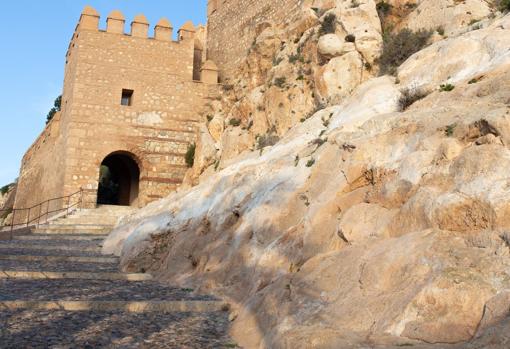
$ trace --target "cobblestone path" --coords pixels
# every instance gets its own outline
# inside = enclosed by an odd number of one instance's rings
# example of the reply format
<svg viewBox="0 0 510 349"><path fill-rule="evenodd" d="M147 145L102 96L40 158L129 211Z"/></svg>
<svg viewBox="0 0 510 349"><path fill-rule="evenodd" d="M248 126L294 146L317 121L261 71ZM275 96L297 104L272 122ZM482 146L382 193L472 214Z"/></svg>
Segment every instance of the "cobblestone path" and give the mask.
<svg viewBox="0 0 510 349"><path fill-rule="evenodd" d="M82 348L238 348L228 335L229 323L227 305L211 296L195 294L193 290L171 287L155 281L148 274L123 274L118 271L118 259L113 256L101 256L100 250L104 235L81 234L50 234L42 233L14 237L14 240L0 241L0 348L25 349L40 348L69 349Z"/></svg>

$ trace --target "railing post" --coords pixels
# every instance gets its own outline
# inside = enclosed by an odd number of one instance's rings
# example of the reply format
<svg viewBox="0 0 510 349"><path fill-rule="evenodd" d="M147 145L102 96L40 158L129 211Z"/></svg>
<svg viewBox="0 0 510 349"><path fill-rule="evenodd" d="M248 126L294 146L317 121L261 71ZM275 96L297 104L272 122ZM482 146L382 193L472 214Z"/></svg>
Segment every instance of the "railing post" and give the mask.
<svg viewBox="0 0 510 349"><path fill-rule="evenodd" d="M11 234L13 231L14 225L14 221L16 213L16 209L13 209L13 213L11 223Z"/></svg>
<svg viewBox="0 0 510 349"><path fill-rule="evenodd" d="M40 221L42 209L42 204L39 204L38 207L38 214L37 225L37 229L40 225Z"/></svg>

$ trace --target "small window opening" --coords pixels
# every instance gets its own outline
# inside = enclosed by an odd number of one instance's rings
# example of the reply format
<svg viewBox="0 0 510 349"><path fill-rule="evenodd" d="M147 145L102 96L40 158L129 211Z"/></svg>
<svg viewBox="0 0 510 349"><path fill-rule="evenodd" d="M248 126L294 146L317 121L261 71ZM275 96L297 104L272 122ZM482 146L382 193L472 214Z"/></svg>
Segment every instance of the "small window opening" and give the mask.
<svg viewBox="0 0 510 349"><path fill-rule="evenodd" d="M122 92L121 105L126 106L131 106L132 104L133 97L134 91L132 90L123 89Z"/></svg>

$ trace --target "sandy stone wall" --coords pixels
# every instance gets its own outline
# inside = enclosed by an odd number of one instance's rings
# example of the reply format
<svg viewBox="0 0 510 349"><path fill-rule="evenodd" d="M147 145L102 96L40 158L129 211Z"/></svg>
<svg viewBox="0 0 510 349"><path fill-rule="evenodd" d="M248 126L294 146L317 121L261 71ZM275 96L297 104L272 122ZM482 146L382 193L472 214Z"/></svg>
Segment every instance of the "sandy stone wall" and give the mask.
<svg viewBox="0 0 510 349"><path fill-rule="evenodd" d="M64 137L60 131L61 113L57 113L52 120L26 153L23 157L20 174L18 181L18 188L15 203L15 208L29 208L35 205L51 198L56 198L63 195L63 173L62 169L65 168L64 143ZM48 209L51 210L63 203L61 202L53 202L50 207L46 206L44 210ZM28 216L28 211L18 216L16 221L20 222ZM35 209L30 212L30 215L34 217L40 213Z"/></svg>
<svg viewBox="0 0 510 349"><path fill-rule="evenodd" d="M209 0L208 7L208 58L216 62L220 70L220 78L224 80L232 76L235 69L246 58L248 50L257 34L264 29L265 23L276 23L283 26L293 21L299 15L303 0Z"/></svg>
<svg viewBox="0 0 510 349"><path fill-rule="evenodd" d="M188 22L179 32L179 41L171 41L171 24L163 19L156 27L157 39L146 37L149 25L142 15L135 19L133 35L123 34L124 18L118 11L109 15L107 31L98 30L99 15L92 9L86 8L71 42L67 56L61 115L58 121L52 122L25 156L21 169L20 188L15 207L26 207L47 199L76 192L81 188L97 189L101 163L110 154L120 152L128 155L137 163L140 170L139 197L135 204L139 206L167 195L181 184L187 169L184 157L189 145L195 141L197 125L202 108L216 91L216 86L193 80L195 41L195 28ZM130 107L121 105L122 90L134 90Z"/></svg>

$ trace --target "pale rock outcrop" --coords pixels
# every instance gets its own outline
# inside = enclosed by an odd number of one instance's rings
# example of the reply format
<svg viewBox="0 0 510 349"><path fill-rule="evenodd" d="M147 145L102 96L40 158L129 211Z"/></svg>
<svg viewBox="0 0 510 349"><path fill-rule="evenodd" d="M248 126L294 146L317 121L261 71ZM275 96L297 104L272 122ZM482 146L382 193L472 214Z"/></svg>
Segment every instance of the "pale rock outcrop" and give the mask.
<svg viewBox="0 0 510 349"><path fill-rule="evenodd" d="M339 226L339 231L348 243L357 243L364 242L369 239L377 238L385 236L385 230L392 218L395 212L379 206L375 204L362 203L350 208L343 216Z"/></svg>
<svg viewBox="0 0 510 349"><path fill-rule="evenodd" d="M191 172L187 173L187 177L191 176L191 178L197 178L203 173L194 173L194 171L200 171L200 169L205 169L214 164L216 160L217 151L216 147L215 142L211 135L204 124L199 126L198 134L198 138L196 144L194 161L197 166L194 166ZM192 184L197 184L195 183L191 180ZM188 178L184 181L187 182Z"/></svg>
<svg viewBox="0 0 510 349"><path fill-rule="evenodd" d="M327 34L320 37L318 43L318 47L319 53L323 56L327 58L332 58L340 55L344 52L343 48L345 40L340 39L340 37L335 34Z"/></svg>
<svg viewBox="0 0 510 349"><path fill-rule="evenodd" d="M398 78L402 85L430 90L437 89L440 84L450 83L454 84L467 79L475 78L496 67L510 64L510 37L508 33L510 26L510 16L505 16L492 24L489 28L473 31L459 37L444 40L436 43L415 54L398 69Z"/></svg>
<svg viewBox="0 0 510 349"><path fill-rule="evenodd" d="M223 116L218 113L208 122L207 127L208 125L208 130L211 136L216 142L220 141L225 127L225 122Z"/></svg>
<svg viewBox="0 0 510 349"><path fill-rule="evenodd" d="M510 320L510 239L509 234L510 168L510 73L507 62L510 32L507 16L485 29L436 43L411 57L399 70L400 84L388 76L366 80L336 106L327 107L295 124L274 146L251 152L250 131L228 126L220 141L229 159L193 188L183 189L125 218L104 243L104 252L120 255L124 271L147 271L161 279L200 291L214 292L231 302L232 336L245 348L399 348L407 345L422 349L465 348L507 348ZM398 104L402 89L413 84L433 90L449 76L456 85L452 92L435 91L401 113ZM466 55L473 54L472 46L484 48L480 57L460 57L455 48L467 41ZM261 98L249 98L252 105ZM272 70L283 73L285 67ZM265 107L279 108L279 104Z"/></svg>
<svg viewBox="0 0 510 349"><path fill-rule="evenodd" d="M317 84L320 94L325 97L333 103L338 103L344 98L352 93L356 87L360 85L363 80L363 64L362 59L358 52L350 52L340 57L336 57L332 59L318 71L318 75Z"/></svg>
<svg viewBox="0 0 510 349"><path fill-rule="evenodd" d="M442 26L446 35L450 35L470 25L472 23L484 19L492 13L490 4L486 1L480 0L468 0L460 2L453 0L423 0L418 2L416 7L404 20L399 26L405 27L415 31L422 29L429 30L434 30Z"/></svg>
<svg viewBox="0 0 510 349"><path fill-rule="evenodd" d="M231 159L245 151L250 149L253 143L250 135L244 130L238 127L232 127L234 128L229 128L222 134L221 145L221 152L222 158L227 159Z"/></svg>

